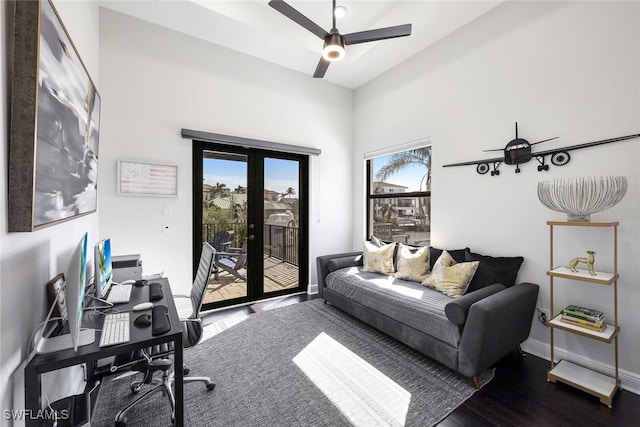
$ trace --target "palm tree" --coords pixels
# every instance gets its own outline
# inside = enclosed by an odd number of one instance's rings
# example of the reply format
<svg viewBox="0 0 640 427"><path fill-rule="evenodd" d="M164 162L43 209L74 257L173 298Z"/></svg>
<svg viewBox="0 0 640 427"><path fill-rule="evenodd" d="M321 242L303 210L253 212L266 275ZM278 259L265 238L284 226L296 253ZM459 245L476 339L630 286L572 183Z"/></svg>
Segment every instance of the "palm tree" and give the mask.
<svg viewBox="0 0 640 427"><path fill-rule="evenodd" d="M388 222L390 222L391 218L391 216L396 214L397 212L396 205L394 204L387 203L381 207L381 212L384 218L385 216Z"/></svg>
<svg viewBox="0 0 640 427"><path fill-rule="evenodd" d="M425 185L425 191L431 188L431 147L425 147L421 148L400 152L392 155L390 161L379 170L376 175L377 180L384 181L390 176L410 165L416 164L425 166L426 171L421 180L419 190L423 192L423 182ZM426 207L426 216L422 204L422 197L418 197L418 201L419 217L421 226L426 226L426 217L430 217L430 203Z"/></svg>
<svg viewBox="0 0 640 427"><path fill-rule="evenodd" d="M215 186L213 186L213 187L210 193L213 199L219 195L224 194L227 187L226 184L217 182Z"/></svg>
<svg viewBox="0 0 640 427"><path fill-rule="evenodd" d="M284 193L290 197L294 194L295 194L295 189L291 187L289 187L286 191L286 193Z"/></svg>
<svg viewBox="0 0 640 427"><path fill-rule="evenodd" d="M242 185L238 185L238 187L233 191L236 193L241 194L245 194L247 189L243 186Z"/></svg>

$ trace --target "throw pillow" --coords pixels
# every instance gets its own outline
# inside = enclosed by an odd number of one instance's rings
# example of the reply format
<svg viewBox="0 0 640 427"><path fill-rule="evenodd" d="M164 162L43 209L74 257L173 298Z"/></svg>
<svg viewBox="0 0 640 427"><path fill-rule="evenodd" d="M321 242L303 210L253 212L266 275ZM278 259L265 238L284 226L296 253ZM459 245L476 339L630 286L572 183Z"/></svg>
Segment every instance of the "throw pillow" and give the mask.
<svg viewBox="0 0 640 427"><path fill-rule="evenodd" d="M422 283L424 285L435 289L453 298L461 297L466 291L472 278L478 267L479 261L457 263L447 251L443 249L443 252L435 263L432 271Z"/></svg>
<svg viewBox="0 0 640 427"><path fill-rule="evenodd" d="M390 275L394 274L393 259L395 243L388 244L381 247L378 247L366 240L363 245L363 271L375 272Z"/></svg>
<svg viewBox="0 0 640 427"><path fill-rule="evenodd" d="M457 262L465 262L465 251L469 248L460 249L448 250L447 251L453 259ZM430 247L430 270L433 270L434 265L441 255L444 249L439 249L434 247Z"/></svg>
<svg viewBox="0 0 640 427"><path fill-rule="evenodd" d="M479 261L480 265L469 286L467 292L471 292L489 285L496 283L502 284L506 287L512 287L515 283L519 269L523 261L523 257L495 257L473 253L467 248L465 251L465 261Z"/></svg>
<svg viewBox="0 0 640 427"><path fill-rule="evenodd" d="M384 242L374 235L372 235L370 239L370 242L377 247L382 247L384 244Z"/></svg>
<svg viewBox="0 0 640 427"><path fill-rule="evenodd" d="M426 279L429 272L429 247L422 247L417 249L401 244L399 244L397 259L397 270L395 274L396 278L410 281L421 282Z"/></svg>

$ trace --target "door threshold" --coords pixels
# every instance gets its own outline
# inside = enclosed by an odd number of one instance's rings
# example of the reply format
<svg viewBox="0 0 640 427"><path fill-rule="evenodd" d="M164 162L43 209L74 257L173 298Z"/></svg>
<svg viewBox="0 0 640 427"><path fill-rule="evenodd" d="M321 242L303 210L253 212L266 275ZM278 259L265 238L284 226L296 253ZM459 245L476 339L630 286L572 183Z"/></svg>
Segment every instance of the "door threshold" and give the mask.
<svg viewBox="0 0 640 427"><path fill-rule="evenodd" d="M306 294L308 292L302 291L290 294L277 296L263 299L245 302L227 306L223 307L216 308L204 311L202 311L203 314L212 313L229 309L237 308L242 307L268 302L273 300L284 299L293 296Z"/></svg>

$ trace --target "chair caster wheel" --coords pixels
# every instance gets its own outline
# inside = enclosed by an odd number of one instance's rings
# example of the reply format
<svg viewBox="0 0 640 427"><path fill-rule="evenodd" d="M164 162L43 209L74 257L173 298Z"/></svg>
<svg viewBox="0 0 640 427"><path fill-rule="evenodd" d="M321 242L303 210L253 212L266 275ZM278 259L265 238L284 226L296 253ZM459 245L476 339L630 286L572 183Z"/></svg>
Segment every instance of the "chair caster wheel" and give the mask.
<svg viewBox="0 0 640 427"><path fill-rule="evenodd" d="M189 368L184 368L183 371L183 375L185 376L189 374L190 370Z"/></svg>
<svg viewBox="0 0 640 427"><path fill-rule="evenodd" d="M126 418L121 419L123 420L115 421L115 427L125 427L127 426L127 422Z"/></svg>
<svg viewBox="0 0 640 427"><path fill-rule="evenodd" d="M132 394L137 394L139 393L141 389L141 385L134 385L136 386L131 386L131 390Z"/></svg>
<svg viewBox="0 0 640 427"><path fill-rule="evenodd" d="M211 391L215 389L216 385L213 383L211 383L206 385L208 391Z"/></svg>

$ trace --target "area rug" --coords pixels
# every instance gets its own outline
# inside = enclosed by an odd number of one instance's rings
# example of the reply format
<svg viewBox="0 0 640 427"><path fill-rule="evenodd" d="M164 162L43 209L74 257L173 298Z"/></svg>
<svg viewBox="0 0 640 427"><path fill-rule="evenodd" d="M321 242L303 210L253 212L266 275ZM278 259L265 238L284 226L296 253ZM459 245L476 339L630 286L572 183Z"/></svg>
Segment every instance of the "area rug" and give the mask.
<svg viewBox="0 0 640 427"><path fill-rule="evenodd" d="M476 391L469 379L456 373L318 299L254 314L185 352L185 362L191 370L191 375L211 377L218 387L209 393L202 384L186 384L185 389L185 426L428 426L436 424L452 412ZM130 401L129 378L104 379L91 426L112 426L114 414ZM129 412L129 426L171 426L169 407L165 397L158 395ZM480 375L481 386L493 379L493 369Z"/></svg>

